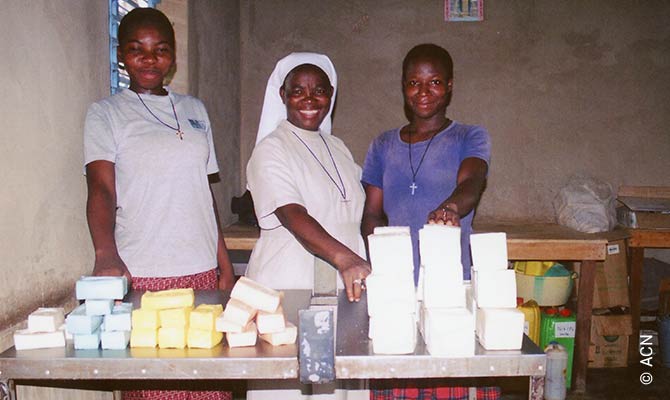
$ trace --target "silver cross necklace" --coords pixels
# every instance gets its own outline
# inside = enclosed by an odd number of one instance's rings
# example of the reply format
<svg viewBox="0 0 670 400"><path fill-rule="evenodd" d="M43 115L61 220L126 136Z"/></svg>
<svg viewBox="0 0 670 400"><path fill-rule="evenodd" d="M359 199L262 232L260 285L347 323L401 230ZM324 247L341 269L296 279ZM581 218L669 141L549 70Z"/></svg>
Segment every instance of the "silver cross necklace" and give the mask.
<svg viewBox="0 0 670 400"><path fill-rule="evenodd" d="M168 96L176 122L177 126L176 128L166 123L156 116L151 110L145 103L142 99L139 93L135 92L138 98L143 105L150 114L159 122L163 125L175 131L177 136L181 140L183 140L183 131L181 130L179 121L176 112L175 106L172 100L168 94Z"/></svg>

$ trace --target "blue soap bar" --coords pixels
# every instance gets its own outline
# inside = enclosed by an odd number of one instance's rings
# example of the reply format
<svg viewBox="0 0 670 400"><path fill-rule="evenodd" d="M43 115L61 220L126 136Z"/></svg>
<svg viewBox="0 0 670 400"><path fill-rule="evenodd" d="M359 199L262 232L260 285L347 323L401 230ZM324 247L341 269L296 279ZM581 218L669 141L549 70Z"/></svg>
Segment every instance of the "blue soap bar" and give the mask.
<svg viewBox="0 0 670 400"><path fill-rule="evenodd" d="M79 334L90 334L96 331L101 325L103 318L102 316L96 316L86 315L86 304L82 304L74 309L66 318L66 326L67 332L74 335Z"/></svg>
<svg viewBox="0 0 670 400"><path fill-rule="evenodd" d="M132 303L122 303L114 306L111 313L104 316L102 328L103 331L131 331L131 323Z"/></svg>
<svg viewBox="0 0 670 400"><path fill-rule="evenodd" d="M74 343L74 349L95 349L99 348L100 344L101 337L99 328L92 333L88 334L77 334L73 335Z"/></svg>
<svg viewBox="0 0 670 400"><path fill-rule="evenodd" d="M128 288L128 282L126 277L86 276L80 278L76 283L76 298L80 300L93 299L122 299L127 294Z"/></svg>
<svg viewBox="0 0 670 400"><path fill-rule="evenodd" d="M111 314L114 303L114 299L85 299L86 315L92 316L97 315L104 315Z"/></svg>
<svg viewBox="0 0 670 400"><path fill-rule="evenodd" d="M101 332L101 336L102 346L103 349L112 349L119 350L124 349L128 346L130 339L130 331L122 330L124 331L105 331Z"/></svg>

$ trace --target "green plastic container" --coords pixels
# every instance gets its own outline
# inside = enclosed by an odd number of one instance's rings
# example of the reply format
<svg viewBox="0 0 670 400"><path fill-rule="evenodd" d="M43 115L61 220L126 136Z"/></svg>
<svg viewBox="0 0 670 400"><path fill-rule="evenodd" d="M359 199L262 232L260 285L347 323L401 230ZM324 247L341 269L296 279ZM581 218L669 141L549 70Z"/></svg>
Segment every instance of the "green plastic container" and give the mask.
<svg viewBox="0 0 670 400"><path fill-rule="evenodd" d="M571 386L573 357L574 355L574 348L576 324L576 315L567 308L559 310L553 307L542 310L541 318L540 341L540 348L546 348L550 342L555 341L564 347L568 354L566 377L566 386L569 390Z"/></svg>

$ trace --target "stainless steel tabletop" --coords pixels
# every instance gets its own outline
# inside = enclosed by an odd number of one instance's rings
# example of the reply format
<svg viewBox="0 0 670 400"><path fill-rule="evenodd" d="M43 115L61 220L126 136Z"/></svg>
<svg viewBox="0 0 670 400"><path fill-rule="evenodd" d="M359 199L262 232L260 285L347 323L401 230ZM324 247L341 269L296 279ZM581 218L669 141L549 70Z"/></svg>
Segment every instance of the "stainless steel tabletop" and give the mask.
<svg viewBox="0 0 670 400"><path fill-rule="evenodd" d="M297 344L274 347L260 340L255 347L233 348L220 344L212 349L162 349L130 348L123 350L75 350L71 342L64 348L16 351L13 347L0 355L0 379L109 379L130 379L134 380L153 379L173 380L194 379L298 379ZM338 379L507 376L543 376L547 356L526 337L521 351L487 351L477 345L475 356L459 358L435 357L428 355L421 337L413 355L376 355L372 353L368 333L368 321L365 295L359 303L349 303L342 291L338 300L337 323L336 372ZM298 323L298 310L309 308L311 291L306 290L286 290L283 304L288 321ZM196 304L226 304L229 293L215 291L197 291ZM129 300L138 308L141 292L129 294Z"/></svg>

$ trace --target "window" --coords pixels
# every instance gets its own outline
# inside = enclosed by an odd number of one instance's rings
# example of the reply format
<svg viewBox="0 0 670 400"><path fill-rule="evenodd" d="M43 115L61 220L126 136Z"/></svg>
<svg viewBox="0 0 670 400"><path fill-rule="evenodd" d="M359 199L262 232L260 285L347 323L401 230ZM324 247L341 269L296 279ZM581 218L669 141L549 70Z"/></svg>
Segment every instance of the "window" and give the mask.
<svg viewBox="0 0 670 400"><path fill-rule="evenodd" d="M161 0L109 0L109 29L110 39L109 43L110 57L110 88L112 94L116 93L119 88L127 88L129 85L129 78L122 66L118 62L116 49L118 45L118 28L121 18L131 10L138 7L155 7Z"/></svg>

